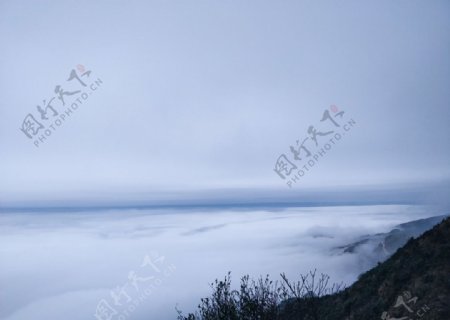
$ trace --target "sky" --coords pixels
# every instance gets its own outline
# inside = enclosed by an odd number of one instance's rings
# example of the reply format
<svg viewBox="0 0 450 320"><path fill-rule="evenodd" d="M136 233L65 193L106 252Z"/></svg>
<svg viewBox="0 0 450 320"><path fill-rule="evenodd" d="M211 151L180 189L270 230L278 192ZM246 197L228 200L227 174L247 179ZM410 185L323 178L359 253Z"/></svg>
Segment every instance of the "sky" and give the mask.
<svg viewBox="0 0 450 320"><path fill-rule="evenodd" d="M177 198L180 193L202 190L271 190L296 195L309 188L332 188L336 186L438 184L449 180L450 174L450 89L450 3L446 1L94 1L23 1L1 0L0 5L0 69L0 203L12 201L73 199L99 195L120 194L125 198L133 194L167 194ZM277 159L282 153L292 157L289 147L305 137L310 126L319 124L323 114L332 105L345 112L345 120L353 119L356 124L292 189L273 171ZM66 89L75 87L76 81L67 82L71 70L92 71L81 79L87 82L102 80L96 90L37 147L20 129L26 116L31 113L41 122L36 106L55 97L56 112L63 113L71 105L62 106L54 91L57 84ZM75 97L66 95L67 102Z"/></svg>

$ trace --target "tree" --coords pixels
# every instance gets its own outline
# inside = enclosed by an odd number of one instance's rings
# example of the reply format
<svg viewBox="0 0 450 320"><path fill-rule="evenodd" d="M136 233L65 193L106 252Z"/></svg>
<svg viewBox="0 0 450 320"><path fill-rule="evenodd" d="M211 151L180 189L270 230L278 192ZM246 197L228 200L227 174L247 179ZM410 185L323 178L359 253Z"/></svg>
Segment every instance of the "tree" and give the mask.
<svg viewBox="0 0 450 320"><path fill-rule="evenodd" d="M291 299L302 300L304 307L303 309L304 319L318 319L318 301L321 296L335 293L341 290L343 284L338 284L328 285L330 276L323 274L316 278L316 269L305 275L301 275L301 280L296 282L290 282L287 278L285 274L281 274L282 282L274 282L270 280L268 275L264 278L260 277L256 282L247 275L241 278L239 290L233 290L231 287L231 273L229 272L222 281L216 280L211 284L212 294L210 298L202 298L196 312L183 316L182 312L176 308L178 315L178 320L270 320L277 319L284 302Z"/></svg>

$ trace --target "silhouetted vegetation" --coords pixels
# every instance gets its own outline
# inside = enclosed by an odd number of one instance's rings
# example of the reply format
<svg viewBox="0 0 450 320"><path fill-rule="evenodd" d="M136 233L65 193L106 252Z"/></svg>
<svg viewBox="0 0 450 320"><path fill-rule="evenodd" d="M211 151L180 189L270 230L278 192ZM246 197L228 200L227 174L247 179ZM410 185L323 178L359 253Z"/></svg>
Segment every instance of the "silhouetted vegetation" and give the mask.
<svg viewBox="0 0 450 320"><path fill-rule="evenodd" d="M375 268L361 275L353 285L342 290L340 285L335 284L329 285L329 276L322 274L318 276L315 271L300 276L300 281L290 282L283 273L280 282L272 282L268 276L255 281L246 276L241 279L240 289L232 290L230 273L221 281L216 280L211 286L213 291L211 297L202 299L196 311L185 316L178 310L178 320L339 320L381 319L381 315L385 315L385 319L402 317L405 310L398 307L398 297L406 292L414 295L414 311L406 315L413 319L441 320L450 318L450 245L450 217L417 239L410 239L405 246L383 263L379 263Z"/></svg>
<svg viewBox="0 0 450 320"><path fill-rule="evenodd" d="M296 282L290 282L287 278L285 274L281 274L282 281L278 282L271 281L268 276L254 280L247 275L242 277L239 290L233 290L231 284L231 272L221 281L217 280L211 284L212 292L211 297L201 299L197 312L184 316L181 311L177 310L179 315L178 320L253 320L257 319L264 320L270 320L277 319L283 307L283 303L292 299L302 300L306 302L305 312L309 314L312 319L317 319L317 302L320 297L338 292L341 288L343 284L334 284L329 286L329 276L324 274L318 276L315 270L308 274L300 276L301 280Z"/></svg>

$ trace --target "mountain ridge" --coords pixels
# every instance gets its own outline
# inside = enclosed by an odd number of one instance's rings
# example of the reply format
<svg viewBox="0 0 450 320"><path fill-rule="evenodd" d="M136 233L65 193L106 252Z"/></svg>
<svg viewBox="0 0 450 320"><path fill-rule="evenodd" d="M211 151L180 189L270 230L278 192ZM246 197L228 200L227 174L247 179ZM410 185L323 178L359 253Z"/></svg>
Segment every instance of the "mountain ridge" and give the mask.
<svg viewBox="0 0 450 320"><path fill-rule="evenodd" d="M450 218L447 218L442 222L415 239L410 239L403 247L399 249L389 258L372 269L362 274L355 283L340 293L322 297L317 297L315 302L318 314L314 316L305 313L306 303L305 299L292 300L285 302L279 319L286 320L320 320L369 320L376 319L393 320L400 319L405 320L410 319L445 320L450 319Z"/></svg>

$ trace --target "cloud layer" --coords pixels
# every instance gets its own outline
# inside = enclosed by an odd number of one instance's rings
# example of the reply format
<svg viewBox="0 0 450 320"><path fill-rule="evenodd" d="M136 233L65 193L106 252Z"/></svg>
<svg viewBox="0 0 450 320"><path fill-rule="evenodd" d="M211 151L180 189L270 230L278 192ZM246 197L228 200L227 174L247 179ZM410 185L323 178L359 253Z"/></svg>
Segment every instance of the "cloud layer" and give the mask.
<svg viewBox="0 0 450 320"><path fill-rule="evenodd" d="M1 320L38 320L63 318L70 320L93 319L97 304L104 299L114 306L110 291L127 283L132 272L143 278L159 274L142 266L145 255L165 257L165 267L172 265L177 268L170 271L168 276L160 276L161 281L127 319L175 319L175 304L185 311L189 311L196 305L200 298L209 294L209 283L231 271L236 284L240 276L247 274L254 276L269 274L276 280L283 271L292 279L297 279L299 274L315 268L330 275L333 281L351 283L368 266L361 264L358 255L334 255L332 248L352 242L358 236L388 231L396 224L430 215L429 211L421 207L403 206L354 206L342 207L280 208L276 210L252 210L244 211L222 210L171 210L56 213L49 214L41 212L1 214L0 246ZM138 295L129 284L127 290L134 300Z"/></svg>

